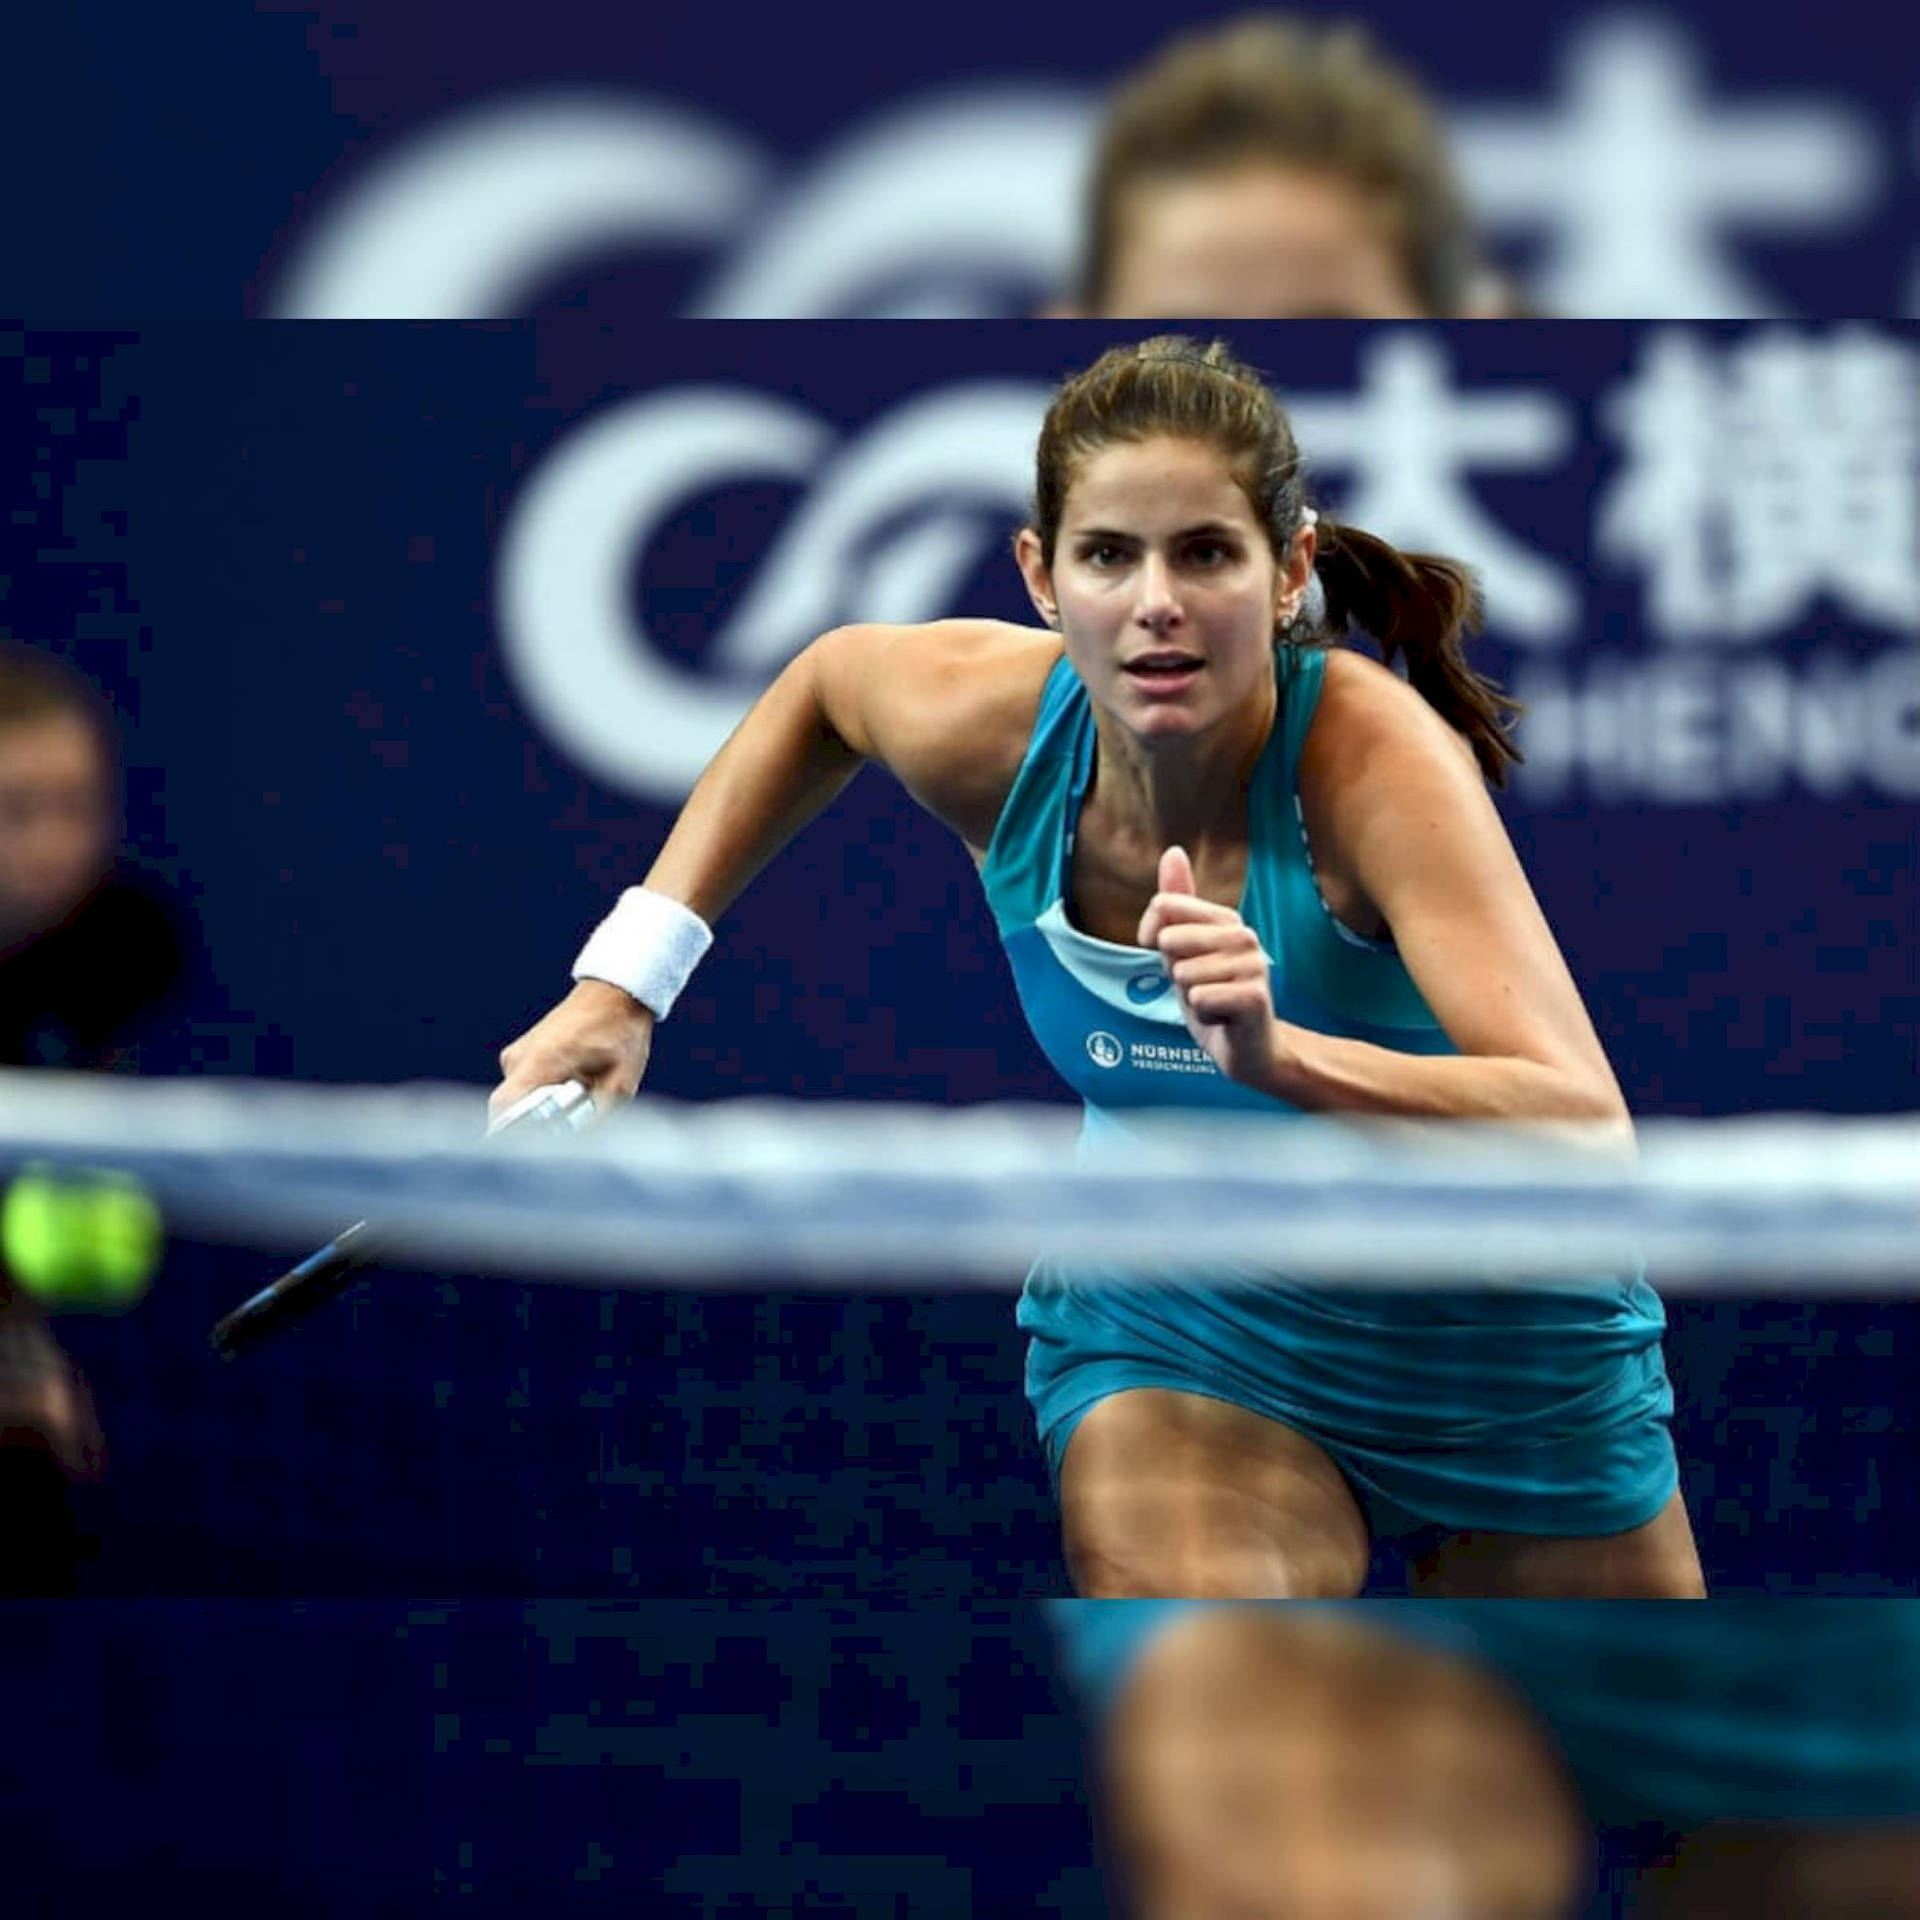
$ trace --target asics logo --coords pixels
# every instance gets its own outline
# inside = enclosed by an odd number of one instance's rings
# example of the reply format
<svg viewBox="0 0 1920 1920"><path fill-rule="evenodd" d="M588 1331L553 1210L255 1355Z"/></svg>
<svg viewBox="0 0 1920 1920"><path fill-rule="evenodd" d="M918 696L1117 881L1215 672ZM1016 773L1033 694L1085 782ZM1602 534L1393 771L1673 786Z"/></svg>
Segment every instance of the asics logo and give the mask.
<svg viewBox="0 0 1920 1920"><path fill-rule="evenodd" d="M1149 1005L1167 992L1170 982L1165 972L1158 968L1131 975L1125 982L1125 992L1129 1001L1138 1006Z"/></svg>

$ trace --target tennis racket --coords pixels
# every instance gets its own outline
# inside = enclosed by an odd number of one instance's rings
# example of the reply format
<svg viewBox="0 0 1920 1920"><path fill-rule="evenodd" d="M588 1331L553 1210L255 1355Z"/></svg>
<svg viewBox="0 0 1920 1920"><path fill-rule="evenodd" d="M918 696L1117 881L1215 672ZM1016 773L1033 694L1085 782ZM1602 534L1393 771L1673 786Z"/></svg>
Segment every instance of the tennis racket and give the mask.
<svg viewBox="0 0 1920 1920"><path fill-rule="evenodd" d="M349 1227L217 1322L209 1337L215 1353L229 1359L309 1313L341 1292L361 1270L381 1259L383 1248L377 1229L364 1220ZM492 1139L512 1128L569 1134L591 1123L595 1106L584 1084L571 1081L536 1088L501 1112L489 1124L485 1138Z"/></svg>

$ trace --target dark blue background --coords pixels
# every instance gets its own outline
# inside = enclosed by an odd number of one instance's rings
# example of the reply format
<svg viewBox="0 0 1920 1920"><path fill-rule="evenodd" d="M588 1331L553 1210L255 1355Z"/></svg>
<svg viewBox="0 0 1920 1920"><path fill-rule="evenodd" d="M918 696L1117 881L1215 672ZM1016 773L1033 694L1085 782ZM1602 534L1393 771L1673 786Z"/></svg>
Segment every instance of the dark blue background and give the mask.
<svg viewBox="0 0 1920 1920"><path fill-rule="evenodd" d="M8 1615L17 1646L72 1693L39 1750L111 1784L60 1814L62 1845L101 1822L100 1882L124 1893L177 1848L221 1891L274 1887L289 1911L408 1910L389 1876L433 1870L442 1897L524 1899L537 1873L581 1907L632 1896L680 1840L730 1830L736 1786L764 1732L744 1680L740 1726L691 1767L671 1734L734 1654L663 1690L637 1763L678 1777L636 1816L631 1773L566 1769L533 1795L515 1762L542 1716L591 1713L526 1652L509 1598L971 1602L1063 1590L1051 1508L1022 1398L1010 1298L924 1294L830 1300L783 1291L723 1299L383 1273L271 1350L224 1369L206 1359L205 1328L269 1269L261 1253L179 1244L136 1314L60 1325L97 1389L115 1457L88 1510L102 1543L88 1589L119 1607ZM127 730L130 841L200 915L212 970L166 1065L341 1080L486 1079L494 1050L557 994L577 938L659 844L666 818L579 775L527 723L497 657L489 609L493 542L518 484L557 439L617 392L707 376L792 394L853 432L923 384L974 374L1053 378L1111 337L1056 329L662 328L641 336L558 322L532 329L163 327L96 340L15 336L0 353L5 439L1 624L78 659L112 691ZM1892 1112L1911 1102L1912 810L1859 792L1737 808L1507 807L1516 837L1637 1109L1648 1114L1793 1107ZM871 774L746 898L661 1041L653 1084L679 1096L1056 1097L1018 1018L966 858ZM1920 1318L1910 1306L1673 1301L1670 1349L1686 1483L1710 1575L1721 1591L1911 1592L1920 1566L1912 1407ZM995 1792L1031 1825L1007 1859L981 1860L974 1803L940 1795L955 1749L923 1714L885 1765L928 1815L851 1790L776 1816L775 1838L869 1852L876 1832L957 1864L884 1881L959 1903L966 1872L1025 1911L1058 1884L1062 1911L1093 1910L1084 1811L1061 1783L1077 1764L1032 1621L973 1629L929 1615L920 1649L853 1662L968 1673L963 1699L990 1722ZM1631 328L1557 328L1450 337L1463 381L1515 378L1593 404L1633 351ZM1490 509L1583 572L1607 628L1631 630L1640 584L1586 559L1599 451L1542 480L1485 482ZM655 557L648 610L697 656L719 574L692 512ZM1356 336L1331 327L1238 335L1241 348L1303 392L1351 380ZM847 1773L864 1737L800 1715L801 1766ZM770 543L795 500L776 488L741 494L726 525ZM402 1642L390 1600L423 1594L477 1603ZM1010 567L993 550L963 610L1018 615ZM824 1672L821 1617L751 1671ZM460 1735L428 1760L423 1731L439 1710L462 1715ZM657 1615L663 1645L707 1631L678 1606ZM618 1866L588 1846L634 1819ZM851 1867L822 1865L822 1887L849 1901Z"/></svg>
<svg viewBox="0 0 1920 1920"><path fill-rule="evenodd" d="M290 1916L457 1913L941 1915L1048 1913L1087 1917L1104 1911L1081 1778L1082 1750L1036 1609L773 1610L670 1605L228 1604L15 1606L6 1617L38 1656L9 1675L7 1738L0 1742L0 1842L7 1844L7 1911L26 1920L117 1910L164 1888L213 1913L257 1905Z"/></svg>

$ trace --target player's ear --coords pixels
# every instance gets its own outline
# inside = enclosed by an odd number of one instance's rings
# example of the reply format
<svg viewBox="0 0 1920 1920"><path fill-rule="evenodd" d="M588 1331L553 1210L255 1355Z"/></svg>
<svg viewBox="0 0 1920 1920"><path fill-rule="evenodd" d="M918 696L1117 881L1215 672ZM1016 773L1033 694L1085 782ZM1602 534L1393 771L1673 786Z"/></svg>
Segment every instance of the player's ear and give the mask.
<svg viewBox="0 0 1920 1920"><path fill-rule="evenodd" d="M1311 579L1317 540L1315 528L1308 526L1296 530L1283 561L1276 569L1273 612L1276 629L1285 629L1301 611Z"/></svg>
<svg viewBox="0 0 1920 1920"><path fill-rule="evenodd" d="M1014 555L1031 601L1040 617L1048 626L1057 628L1059 623L1058 606L1038 532L1031 527L1023 527L1015 537Z"/></svg>

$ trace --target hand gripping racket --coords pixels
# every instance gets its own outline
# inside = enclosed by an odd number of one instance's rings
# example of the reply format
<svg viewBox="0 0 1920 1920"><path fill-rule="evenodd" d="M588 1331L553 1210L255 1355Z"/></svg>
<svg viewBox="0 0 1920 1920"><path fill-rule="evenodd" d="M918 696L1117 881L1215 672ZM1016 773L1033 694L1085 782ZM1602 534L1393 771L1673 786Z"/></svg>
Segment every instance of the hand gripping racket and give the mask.
<svg viewBox="0 0 1920 1920"><path fill-rule="evenodd" d="M250 1298L216 1324L210 1336L214 1351L228 1359L305 1315L341 1292L358 1272L383 1257L378 1229L364 1221L354 1224ZM595 1106L585 1086L575 1080L534 1089L492 1119L485 1135L489 1140L513 1128L569 1134L591 1123Z"/></svg>

